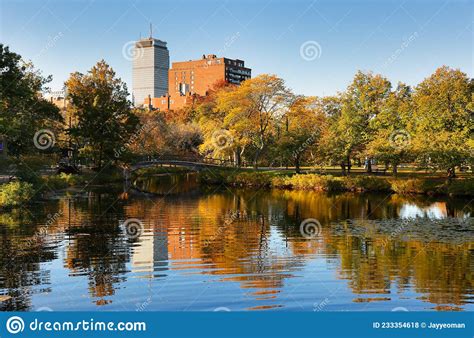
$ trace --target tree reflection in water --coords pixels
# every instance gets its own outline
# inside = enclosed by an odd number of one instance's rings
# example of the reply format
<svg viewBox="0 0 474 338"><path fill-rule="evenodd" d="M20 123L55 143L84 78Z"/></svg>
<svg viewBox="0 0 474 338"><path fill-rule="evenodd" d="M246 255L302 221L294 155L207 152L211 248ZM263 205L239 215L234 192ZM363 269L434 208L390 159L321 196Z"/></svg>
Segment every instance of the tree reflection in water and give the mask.
<svg viewBox="0 0 474 338"><path fill-rule="evenodd" d="M290 191L198 191L147 198L110 192L65 197L38 204L28 210L5 211L0 218L1 258L0 281L2 310L34 310L42 306L67 310L91 310L99 306L123 310L152 310L211 309L233 301L239 309L263 309L274 308L312 310L316 301L328 298L327 310L391 309L407 301L416 309L456 310L472 308L474 282L472 277L474 232L472 221L472 205L463 200L387 195L328 194ZM322 225L322 230L317 238L307 239L300 234L299 224L307 218L316 218ZM144 230L137 238L128 238L120 221L129 218L138 218L143 222ZM425 218L422 225L406 227L400 222L414 217ZM446 224L426 221L426 219L449 220ZM385 224L383 220L394 222L393 230Z"/></svg>

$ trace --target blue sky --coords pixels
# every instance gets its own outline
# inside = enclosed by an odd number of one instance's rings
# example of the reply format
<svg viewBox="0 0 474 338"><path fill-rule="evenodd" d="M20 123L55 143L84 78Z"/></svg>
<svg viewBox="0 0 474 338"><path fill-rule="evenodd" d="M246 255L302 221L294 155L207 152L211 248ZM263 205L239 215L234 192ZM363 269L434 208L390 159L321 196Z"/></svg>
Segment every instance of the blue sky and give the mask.
<svg viewBox="0 0 474 338"><path fill-rule="evenodd" d="M128 42L149 34L149 22L153 23L155 37L167 41L172 62L199 58L203 54L216 54L244 60L254 76L261 73L273 73L285 79L289 87L299 94L314 95L328 95L344 90L357 70L370 71L385 74L394 84L400 81L414 85L443 65L459 68L474 78L474 45L473 20L474 2L470 0L441 1L433 0L417 0L305 1L301 0L183 1L77 1L43 1L0 0L0 41L33 63L46 74L53 74L52 89L60 89L70 72L77 71L85 72L102 57L109 62L131 90L131 62L122 55L122 48ZM316 53L304 57L304 46L313 46Z"/></svg>

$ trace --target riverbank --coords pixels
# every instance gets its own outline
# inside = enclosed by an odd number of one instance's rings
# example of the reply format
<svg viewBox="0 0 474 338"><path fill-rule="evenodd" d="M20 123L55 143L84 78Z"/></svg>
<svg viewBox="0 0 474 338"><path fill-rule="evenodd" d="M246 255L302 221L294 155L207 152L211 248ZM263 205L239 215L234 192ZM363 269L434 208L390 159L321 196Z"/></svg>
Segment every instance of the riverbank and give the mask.
<svg viewBox="0 0 474 338"><path fill-rule="evenodd" d="M378 176L359 173L351 176L337 176L333 174L313 173L296 174L291 170L267 170L255 171L251 169L222 168L202 171L197 174L199 184L208 186L225 184L229 186L244 188L258 188L288 190L298 190L332 192L379 192L405 194L443 195L463 197L474 196L474 177L468 174L449 180L444 177L434 174L413 173L396 176ZM77 175L70 174L48 175L40 175L25 181L17 181L0 184L0 208L13 207L26 203L34 196L41 196L72 187L85 187L101 185L119 184L123 182L123 173L119 168L111 167L98 172L86 171ZM141 170L135 173L133 179L139 177L186 174L193 171L185 168L175 167L156 167Z"/></svg>
<svg viewBox="0 0 474 338"><path fill-rule="evenodd" d="M199 173L199 179L202 184L226 184L237 187L270 188L293 190L306 190L336 192L389 192L401 194L416 194L462 196L474 196L474 176L465 176L450 180L442 177L432 175L414 174L410 176L397 177L368 175L338 176L323 174L289 174L288 172L276 171L251 172L246 171L216 170Z"/></svg>
<svg viewBox="0 0 474 338"><path fill-rule="evenodd" d="M67 174L63 173L59 174L53 173L37 173L31 172L27 175L22 174L4 181L0 183L0 210L16 207L30 202L33 200L46 199L50 196L65 190L69 188L76 187L83 189L90 187L122 184L123 180L123 175L121 169L114 167L108 167L98 172L91 170L85 170L80 174Z"/></svg>

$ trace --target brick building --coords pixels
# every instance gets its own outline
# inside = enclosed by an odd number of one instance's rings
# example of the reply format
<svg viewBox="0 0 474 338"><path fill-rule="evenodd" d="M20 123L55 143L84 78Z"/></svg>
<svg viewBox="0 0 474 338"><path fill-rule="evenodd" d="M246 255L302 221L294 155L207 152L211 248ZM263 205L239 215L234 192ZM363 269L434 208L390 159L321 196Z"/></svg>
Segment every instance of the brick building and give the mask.
<svg viewBox="0 0 474 338"><path fill-rule="evenodd" d="M161 97L145 98L144 104L154 109L163 110L171 110L181 108L188 104L192 103L196 96L205 96L210 89L217 83L224 81L233 84L239 84L243 81L251 78L251 69L245 67L244 61L237 59L219 58L215 55L203 55L202 59L179 62L173 62L172 67L168 73L168 81L169 85L168 94Z"/></svg>

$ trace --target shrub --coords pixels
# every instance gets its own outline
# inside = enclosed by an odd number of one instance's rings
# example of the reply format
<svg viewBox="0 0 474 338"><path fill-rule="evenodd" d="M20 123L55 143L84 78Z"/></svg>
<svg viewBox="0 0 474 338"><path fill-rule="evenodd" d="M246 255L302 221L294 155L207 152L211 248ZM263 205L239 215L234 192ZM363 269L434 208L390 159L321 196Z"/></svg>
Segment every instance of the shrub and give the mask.
<svg viewBox="0 0 474 338"><path fill-rule="evenodd" d="M0 207L6 207L17 206L25 203L29 201L33 196L35 192L32 184L24 182L19 181L15 181L7 184L0 185Z"/></svg>
<svg viewBox="0 0 474 338"><path fill-rule="evenodd" d="M279 187L290 187L295 189L304 190L310 190L333 191L339 191L344 190L344 186L340 178L335 178L331 175L323 176L325 175L307 174L298 174L291 177L282 178L278 178L272 181L277 184L279 184Z"/></svg>
<svg viewBox="0 0 474 338"><path fill-rule="evenodd" d="M446 189L440 181L435 179L404 178L406 179L397 179L391 180L391 186L393 191L400 194L439 194L446 193Z"/></svg>
<svg viewBox="0 0 474 338"><path fill-rule="evenodd" d="M391 191L391 184L386 178L369 176L359 176L355 177L344 177L343 180L345 188L350 191L359 191L363 192L368 191Z"/></svg>
<svg viewBox="0 0 474 338"><path fill-rule="evenodd" d="M464 196L474 196L474 179L457 179L459 180L454 180L450 182L446 185L447 192L449 195Z"/></svg>
<svg viewBox="0 0 474 338"><path fill-rule="evenodd" d="M84 180L82 176L71 174L62 173L58 175L48 176L43 177L44 183L49 187L47 188L56 189L65 189L65 188L83 183Z"/></svg>
<svg viewBox="0 0 474 338"><path fill-rule="evenodd" d="M228 183L239 186L258 187L269 187L271 184L271 177L268 173L252 172L241 172L234 176L232 175L228 177Z"/></svg>
<svg viewBox="0 0 474 338"><path fill-rule="evenodd" d="M205 170L207 171L202 171L198 173L198 182L211 185L216 184L221 184L226 182L226 181L222 172L216 170L212 171L209 171Z"/></svg>
<svg viewBox="0 0 474 338"><path fill-rule="evenodd" d="M397 193L404 194L423 193L424 191L422 188L422 180L418 179L394 179L396 180L392 180L391 185L393 191Z"/></svg>
<svg viewBox="0 0 474 338"><path fill-rule="evenodd" d="M277 188L290 188L292 187L291 182L291 177L285 176L276 176L271 179L271 186Z"/></svg>

